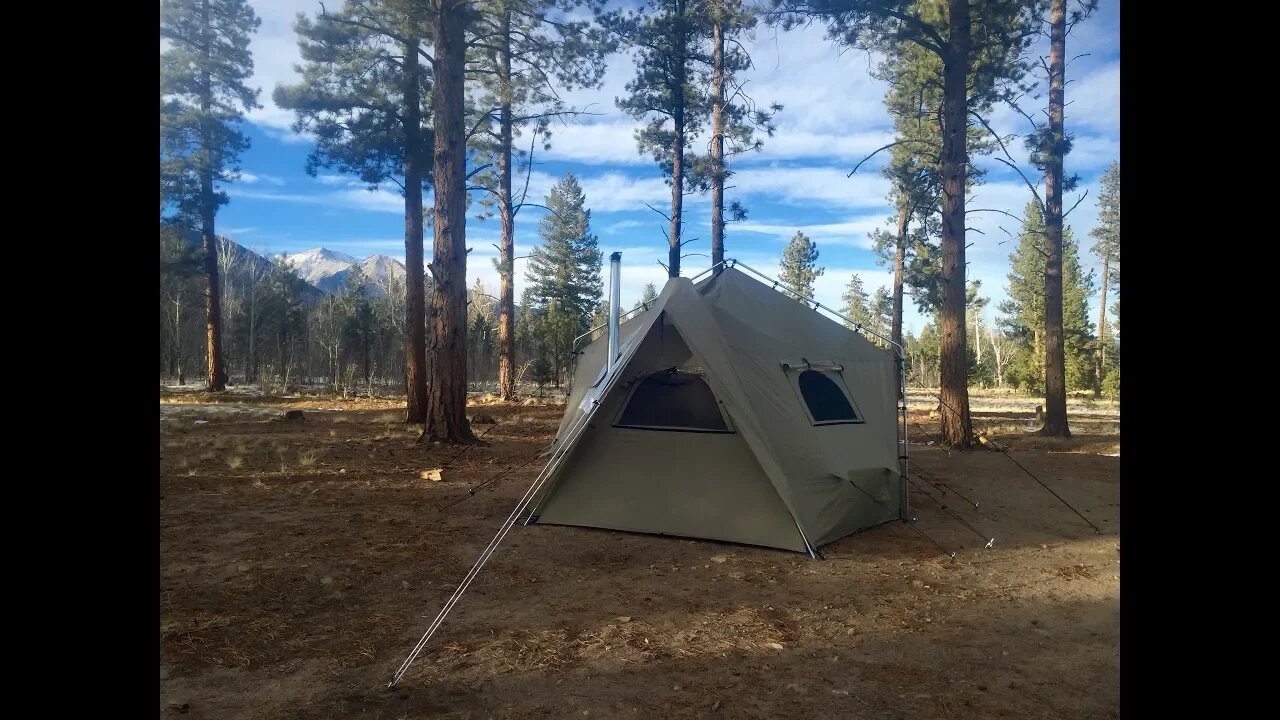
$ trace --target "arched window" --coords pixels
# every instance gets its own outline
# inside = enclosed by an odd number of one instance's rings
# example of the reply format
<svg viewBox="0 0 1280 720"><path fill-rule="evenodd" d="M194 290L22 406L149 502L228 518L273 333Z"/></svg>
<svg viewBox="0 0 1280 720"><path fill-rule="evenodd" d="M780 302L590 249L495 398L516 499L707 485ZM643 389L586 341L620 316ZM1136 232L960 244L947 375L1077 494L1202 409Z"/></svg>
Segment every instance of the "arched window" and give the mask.
<svg viewBox="0 0 1280 720"><path fill-rule="evenodd" d="M649 375L636 385L614 427L637 429L694 432L733 433L712 391L701 374L673 372L669 370Z"/></svg>
<svg viewBox="0 0 1280 720"><path fill-rule="evenodd" d="M837 422L856 422L860 421L849 399L841 387L824 372L813 370L805 370L798 375L797 382L798 387L815 424L823 424Z"/></svg>
<svg viewBox="0 0 1280 720"><path fill-rule="evenodd" d="M864 419L860 412L843 376L844 367L842 363L830 360L810 360L802 358L798 362L794 360L783 360L780 364L798 398L802 402L815 426L822 425L864 423Z"/></svg>

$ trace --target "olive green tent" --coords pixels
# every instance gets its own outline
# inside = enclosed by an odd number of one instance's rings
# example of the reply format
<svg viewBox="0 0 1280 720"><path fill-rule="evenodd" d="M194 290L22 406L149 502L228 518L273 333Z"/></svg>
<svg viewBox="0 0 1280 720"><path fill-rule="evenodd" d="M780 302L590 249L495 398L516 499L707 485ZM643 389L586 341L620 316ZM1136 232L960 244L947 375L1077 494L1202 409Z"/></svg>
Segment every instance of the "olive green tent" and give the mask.
<svg viewBox="0 0 1280 720"><path fill-rule="evenodd" d="M854 532L908 515L898 410L900 370L896 354L733 266L696 284L685 278L672 278L648 308L619 326L617 363L608 369L608 338L602 336L582 350L556 440L547 452L554 456L547 480L534 500L528 523L570 525L717 540L809 552Z"/></svg>

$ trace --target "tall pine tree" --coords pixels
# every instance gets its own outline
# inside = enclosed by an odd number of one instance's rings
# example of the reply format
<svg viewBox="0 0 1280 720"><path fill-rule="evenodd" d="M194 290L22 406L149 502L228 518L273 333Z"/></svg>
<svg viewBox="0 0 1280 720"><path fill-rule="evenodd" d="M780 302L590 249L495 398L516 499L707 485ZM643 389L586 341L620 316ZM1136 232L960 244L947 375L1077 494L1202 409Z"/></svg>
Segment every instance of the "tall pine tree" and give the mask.
<svg viewBox="0 0 1280 720"><path fill-rule="evenodd" d="M785 11L777 17L785 25L797 25L818 17L827 24L829 37L844 45L887 50L910 43L940 60L941 105L938 119L942 141L940 157L941 212L940 291L942 440L952 447L971 448L973 437L967 385L967 355L965 309L966 188L969 166L968 127L975 117L982 117L997 100L1017 93L1013 82L1025 74L1024 52L1033 37L1032 28L1036 21L1032 5L1023 0L773 0Z"/></svg>
<svg viewBox="0 0 1280 720"><path fill-rule="evenodd" d="M431 110L431 74L422 47L423 19L368 0L348 0L336 12L323 11L313 19L301 14L295 24L302 60L300 83L276 87L273 97L277 104L296 113L295 131L309 133L316 138L305 168L314 177L321 168L334 168L357 177L374 189L389 181L400 189L404 197L406 278L404 360L407 422L420 423L426 420L427 392L423 191L430 184Z"/></svg>
<svg viewBox="0 0 1280 720"><path fill-rule="evenodd" d="M170 47L160 54L160 170L162 203L174 209L185 226L200 229L204 253L207 365L206 381L209 390L224 391L227 382L222 343L223 325L215 224L216 210L228 200L216 186L234 179L239 156L250 145L246 136L234 127L243 119L244 112L257 106L258 91L244 84L254 71L248 41L261 22L246 0L166 0L160 6L160 32Z"/></svg>
<svg viewBox="0 0 1280 720"><path fill-rule="evenodd" d="M539 316L557 388L562 371L567 369L571 355L573 338L590 328L590 320L601 301L603 290L601 278L602 256L596 236L590 232L590 210L585 208L585 197L581 187L571 172L553 186L546 199L547 213L540 222L539 233L542 244L532 250L526 270L527 301Z"/></svg>
<svg viewBox="0 0 1280 720"><path fill-rule="evenodd" d="M706 190L710 180L692 150L694 139L707 122L710 104L702 76L710 62L708 6L698 0L648 0L642 11L616 12L606 16L606 24L618 39L635 48L637 60L636 77L626 85L628 95L615 101L619 108L645 124L635 132L639 151L651 154L662 170L671 189L668 240L668 272L670 277L680 276L684 196L692 190Z"/></svg>
<svg viewBox="0 0 1280 720"><path fill-rule="evenodd" d="M1039 393L1045 392L1044 340L1045 326L1044 278L1048 257L1045 228L1039 201L1033 200L1027 206L1018 248L1010 255L1011 271L1008 276L1007 290L1010 299L1000 305L1001 325L1019 346L1011 363L1009 379L1018 386ZM1070 389L1087 389L1092 387L1093 368L1091 358L1094 348L1093 326L1088 317L1087 299L1093 292L1093 271L1085 273L1080 264L1077 246L1068 227L1063 238L1063 329L1067 384Z"/></svg>
<svg viewBox="0 0 1280 720"><path fill-rule="evenodd" d="M851 328L860 325L872 330L872 319L868 297L864 289L863 282L859 275L855 273L851 276L850 283L842 295L842 314L846 316L845 325Z"/></svg>
<svg viewBox="0 0 1280 720"><path fill-rule="evenodd" d="M1118 161L1113 161L1108 167L1101 180L1101 192L1098 199L1098 222L1090 234L1096 241L1092 248L1093 253L1103 262L1103 271L1100 289L1097 363L1095 373L1095 395L1101 395L1107 371L1107 345L1109 338L1105 331L1108 326L1106 315L1108 291L1114 287L1118 317L1120 258L1120 166Z"/></svg>
<svg viewBox="0 0 1280 720"><path fill-rule="evenodd" d="M798 231L789 242L783 253L780 264L780 280L804 298L812 299L814 295L814 283L816 278L824 274L825 268L816 265L819 254L816 244L802 232Z"/></svg>
<svg viewBox="0 0 1280 720"><path fill-rule="evenodd" d="M1078 176L1067 177L1064 173L1064 158L1071 148L1072 136L1065 132L1065 72L1067 62L1065 44L1068 28L1081 21L1097 7L1096 0L1082 1L1068 25L1066 8L1068 0L1049 0L1049 21L1050 55L1047 63L1041 62L1047 70L1048 96L1047 123L1035 126L1026 143L1031 153L1031 161L1043 175L1045 192L1042 208L1045 231L1046 264L1044 277L1045 331L1045 424L1040 433L1047 436L1070 437L1066 406L1069 361L1066 355L1066 307L1064 265L1066 261L1064 234L1063 194L1078 183Z"/></svg>
<svg viewBox="0 0 1280 720"><path fill-rule="evenodd" d="M472 62L482 96L475 102L484 116L479 120L485 127L471 140L478 150L476 162L493 168L476 176L472 182L490 191L485 203L496 207L500 222L499 256L494 260L500 279L498 317L499 351L499 394L506 400L515 400L514 257L515 220L524 204L524 194L513 194L513 180L518 170L532 172L532 152L538 141L549 148L549 122L555 117L574 113L558 96L558 89L569 90L579 87L598 87L605 68L604 57L608 49L598 29L589 22L565 17L562 12L581 5L585 0L486 0L480 4L482 11L473 23ZM514 147L515 136L525 130L531 135L528 152Z"/></svg>
<svg viewBox="0 0 1280 720"><path fill-rule="evenodd" d="M754 133L758 128L770 137L774 134L773 115L783 107L775 103L767 110L760 109L745 92L739 75L751 66L751 60L740 39L750 34L757 22L757 9L744 7L742 0L706 0L711 39L710 94L709 98L711 139L706 171L711 191L711 262L714 267L724 260L725 207L724 202L725 181L732 175L728 162L733 156L762 149L762 141ZM745 209L735 201L729 208L734 221L745 219Z"/></svg>
<svg viewBox="0 0 1280 720"><path fill-rule="evenodd" d="M428 384L426 419L422 438L450 442L472 442L476 439L466 416L467 372L465 358L467 344L466 271L467 137L465 81L468 26L475 20L476 8L465 0L437 0L430 14L430 36L434 43L432 102L434 125L433 170L434 190L433 232L433 259L427 267L434 281L428 314L432 330L428 348L431 375Z"/></svg>

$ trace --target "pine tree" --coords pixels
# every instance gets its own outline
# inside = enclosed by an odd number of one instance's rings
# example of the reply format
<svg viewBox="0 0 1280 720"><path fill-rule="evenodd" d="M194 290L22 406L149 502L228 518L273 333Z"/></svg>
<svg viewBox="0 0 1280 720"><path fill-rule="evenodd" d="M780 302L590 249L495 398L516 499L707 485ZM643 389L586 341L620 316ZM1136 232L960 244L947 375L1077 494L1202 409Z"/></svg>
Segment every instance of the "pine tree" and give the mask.
<svg viewBox="0 0 1280 720"><path fill-rule="evenodd" d="M472 63L477 69L482 96L476 102L488 120L484 131L472 138L478 165L492 164L492 170L478 175L471 182L490 191L484 203L496 206L500 221L499 257L494 260L500 279L498 319L499 345L499 392L504 400L515 400L514 238L516 218L524 204L523 192L517 198L512 187L517 167L531 173L533 147L540 139L548 149L551 118L574 113L560 100L557 88L599 87L605 67L604 57L608 49L600 33L589 22L565 18L559 13L581 5L587 0L486 0L473 26ZM513 147L513 135L527 129L531 135L529 152Z"/></svg>
<svg viewBox="0 0 1280 720"><path fill-rule="evenodd" d="M434 129L433 168L434 194L433 223L433 259L427 267L435 282L428 313L432 329L428 352L431 361L425 425L421 439L454 443L476 441L466 416L467 376L465 359L467 326L466 307L466 225L467 184L465 86L467 31L477 10L465 0L437 0L430 14L429 34L434 44L432 102Z"/></svg>
<svg viewBox="0 0 1280 720"><path fill-rule="evenodd" d="M1044 347L1045 309L1043 280L1047 261L1043 216L1039 212L1040 202L1033 200L1027 206L1018 248L1010 255L1011 270L1007 289L1010 299L999 307L1004 316L1000 322L1019 346L1010 368L1010 382L1037 393L1045 390ZM1084 273L1079 261L1078 248L1068 228L1063 238L1063 319L1064 353L1068 386L1074 389L1091 388L1093 368L1090 359L1094 350L1093 326L1087 316L1087 299L1093 292L1093 272Z"/></svg>
<svg viewBox="0 0 1280 720"><path fill-rule="evenodd" d="M1118 316L1120 256L1120 166L1118 161L1113 161L1108 167L1101 180L1102 189L1098 201L1098 222L1090 234L1096 241L1091 251L1103 261L1103 273L1100 288L1097 367L1095 373L1095 396L1102 394L1107 368L1107 352L1110 336L1106 331L1109 324L1106 319L1106 311L1108 290L1114 288Z"/></svg>
<svg viewBox="0 0 1280 720"><path fill-rule="evenodd" d="M366 391L371 387L371 368L372 348L378 334L372 305L369 300L362 271L356 266L348 276L345 291L348 298L349 312L346 321L345 331L348 344L358 349Z"/></svg>
<svg viewBox="0 0 1280 720"><path fill-rule="evenodd" d="M638 310L642 308L646 308L657 298L657 291L654 283L646 283L641 296L637 302L634 309ZM607 312L607 303L606 305L606 314Z"/></svg>
<svg viewBox="0 0 1280 720"><path fill-rule="evenodd" d="M1070 360L1067 356L1066 315L1071 311L1066 307L1064 267L1066 260L1064 234L1063 194L1078 183L1078 176L1067 177L1064 173L1064 158L1071 148L1072 136L1064 130L1065 110L1064 92L1066 64L1065 41L1068 30L1066 0L1049 0L1050 57L1046 64L1048 88L1047 124L1035 124L1035 130L1027 137L1026 144L1031 153L1031 161L1043 174L1045 195L1042 207L1045 230L1046 261L1044 278L1045 328L1045 424L1040 433L1047 436L1070 437L1066 400ZM1097 7L1097 0L1084 0L1072 14L1071 27L1081 21Z"/></svg>
<svg viewBox="0 0 1280 720"><path fill-rule="evenodd" d="M900 344L905 287L911 287L921 313L934 314L942 305L939 205L941 197L941 161L943 142L939 120L942 110L942 61L937 55L912 43L889 45L887 56L872 75L889 85L884 101L895 128L895 142L869 155L859 166L882 150L890 149L890 159L880 171L891 183L890 198L896 212L889 220L895 231L877 230L870 235L880 265L892 264L894 271L892 339ZM968 129L967 150L971 156L990 153L996 144L985 137L983 128L971 125ZM966 192L971 191L985 173L970 163L965 176ZM971 77L970 82L976 86L982 83L979 78Z"/></svg>
<svg viewBox="0 0 1280 720"><path fill-rule="evenodd" d="M543 243L532 250L526 270L527 300L539 314L557 388L562 370L567 369L574 337L590 329L589 321L601 300L603 286L600 277L602 256L596 236L590 232L590 210L585 209L585 195L571 171L553 186L545 201L549 211L540 222L539 235Z"/></svg>
<svg viewBox="0 0 1280 720"><path fill-rule="evenodd" d="M710 181L692 150L694 139L707 122L710 105L701 76L711 61L707 4L698 0L647 0L643 11L616 12L606 16L605 25L622 41L636 48L637 66L635 78L626 85L627 96L616 100L618 108L645 124L636 133L638 151L653 155L672 190L670 213L664 216L669 220L667 269L670 277L678 277L680 273L684 195L692 190L706 190Z"/></svg>
<svg viewBox="0 0 1280 720"><path fill-rule="evenodd" d="M980 295L982 282L979 278L969 283L966 299L966 309L967 321L971 324L973 329L968 350L969 362L969 378L971 384L978 384L985 387L994 382L995 378L991 365L983 361L983 349L984 339L982 329L982 314L991 299Z"/></svg>
<svg viewBox="0 0 1280 720"><path fill-rule="evenodd" d="M842 313L847 319L843 322L846 326L852 328L858 325L872 329L872 319L868 297L864 289L863 282L859 275L855 273L851 277L850 283L842 295Z"/></svg>
<svg viewBox="0 0 1280 720"><path fill-rule="evenodd" d="M370 0L348 0L333 14L323 9L314 19L303 15L294 23L303 62L299 67L302 78L297 85L278 86L272 95L277 104L296 113L295 131L311 133L317 140L306 162L306 171L314 177L321 168L333 168L356 176L372 189L389 182L400 188L404 197L406 270L404 367L406 390L406 422L420 423L426 420L427 391L423 190L431 182L430 69L422 64L422 18Z"/></svg>
<svg viewBox="0 0 1280 720"><path fill-rule="evenodd" d="M871 329L879 335L886 338L890 337L893 320L893 298L885 287L878 287L870 304L871 318Z"/></svg>
<svg viewBox="0 0 1280 720"><path fill-rule="evenodd" d="M758 20L756 9L743 7L742 0L706 0L711 39L710 94L710 148L706 169L711 191L711 261L713 268L724 260L725 207L724 202L725 181L732 175L729 165L730 158L743 153L760 150L763 143L754 133L758 128L771 138L774 132L773 115L783 107L775 103L767 110L759 109L745 92L737 75L751 66L751 60L739 38L750 35ZM733 221L745 220L745 209L735 201L730 208Z"/></svg>
<svg viewBox="0 0 1280 720"><path fill-rule="evenodd" d="M779 279L802 297L812 299L814 294L814 283L816 278L824 274L825 268L815 266L820 253L815 243L802 232L798 231L789 242L782 255Z"/></svg>
<svg viewBox="0 0 1280 720"><path fill-rule="evenodd" d="M234 179L239 156L250 145L246 136L234 127L248 110L258 107L256 91L245 84L254 72L248 41L261 22L246 0L165 0L160 7L160 36L170 44L160 57L160 167L162 204L171 207L187 227L200 227L204 253L207 360L206 386L213 391L225 390L228 375L223 364L221 290L217 258L216 211L228 199L216 186Z"/></svg>
<svg viewBox="0 0 1280 720"><path fill-rule="evenodd" d="M937 116L942 143L939 159L941 195L941 378L942 438L951 447L971 448L973 437L967 386L967 348L964 310L966 262L965 258L966 198L969 155L968 129L975 116L982 117L998 99L1011 97L1020 90L1015 84L1027 70L1023 55L1033 38L1034 15L1032 4L1017 0L773 0L784 11L776 16L784 26L794 26L818 18L826 22L829 37L843 44L889 51L910 43L938 58L940 67L936 79L941 90L940 111Z"/></svg>

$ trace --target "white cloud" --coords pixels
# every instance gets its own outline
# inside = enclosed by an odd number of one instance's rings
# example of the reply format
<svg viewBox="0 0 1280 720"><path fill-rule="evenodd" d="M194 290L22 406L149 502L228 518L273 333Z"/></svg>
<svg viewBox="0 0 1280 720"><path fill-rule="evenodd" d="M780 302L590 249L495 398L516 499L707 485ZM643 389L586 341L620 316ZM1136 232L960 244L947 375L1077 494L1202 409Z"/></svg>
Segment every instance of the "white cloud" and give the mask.
<svg viewBox="0 0 1280 720"><path fill-rule="evenodd" d="M343 207L351 209L377 212L404 213L404 199L399 193L382 189L372 191L357 189L352 189L321 193L305 194L249 190L231 186L226 191L229 196L241 198L283 202L322 205L332 207Z"/></svg>
<svg viewBox="0 0 1280 720"><path fill-rule="evenodd" d="M298 12L314 14L320 10L319 0L252 0L251 5L261 21L258 31L251 38L250 49L254 62L254 74L247 84L260 89L259 103L264 107L248 112L248 120L275 131L273 135L283 140L303 140L290 127L295 119L293 113L277 107L271 97L276 85L295 83L300 78L292 67L301 60L293 25Z"/></svg>
<svg viewBox="0 0 1280 720"><path fill-rule="evenodd" d="M803 232L820 246L824 244L845 245L866 248L870 248L872 244L868 237L869 233L885 225L884 219L877 215L854 218L843 222L811 224L765 223L747 221L730 226L730 231L770 236L774 240L781 244L786 243L798 231Z"/></svg>
<svg viewBox="0 0 1280 720"><path fill-rule="evenodd" d="M654 165L651 156L639 154L634 135L637 125L627 117L599 122L592 122L570 125L566 127L552 125L551 149L547 151L535 150L535 159L549 159L590 164Z"/></svg>
<svg viewBox="0 0 1280 720"><path fill-rule="evenodd" d="M887 205L885 198L889 189L889 181L875 173L862 171L852 177L847 176L848 170L828 167L788 167L776 166L764 167L752 166L735 172L726 183L726 194L730 199L739 194L765 196L786 204L821 206L827 208L873 208Z"/></svg>
<svg viewBox="0 0 1280 720"><path fill-rule="evenodd" d="M263 183L279 186L285 185L285 181L281 178L277 176L257 174L241 171L237 175L237 180L241 182L252 184Z"/></svg>
<svg viewBox="0 0 1280 720"><path fill-rule="evenodd" d="M1120 63L1116 61L1101 67L1075 81L1069 77L1064 92L1066 102L1065 119L1068 129L1079 126L1098 132L1104 132L1118 136L1119 128Z"/></svg>

